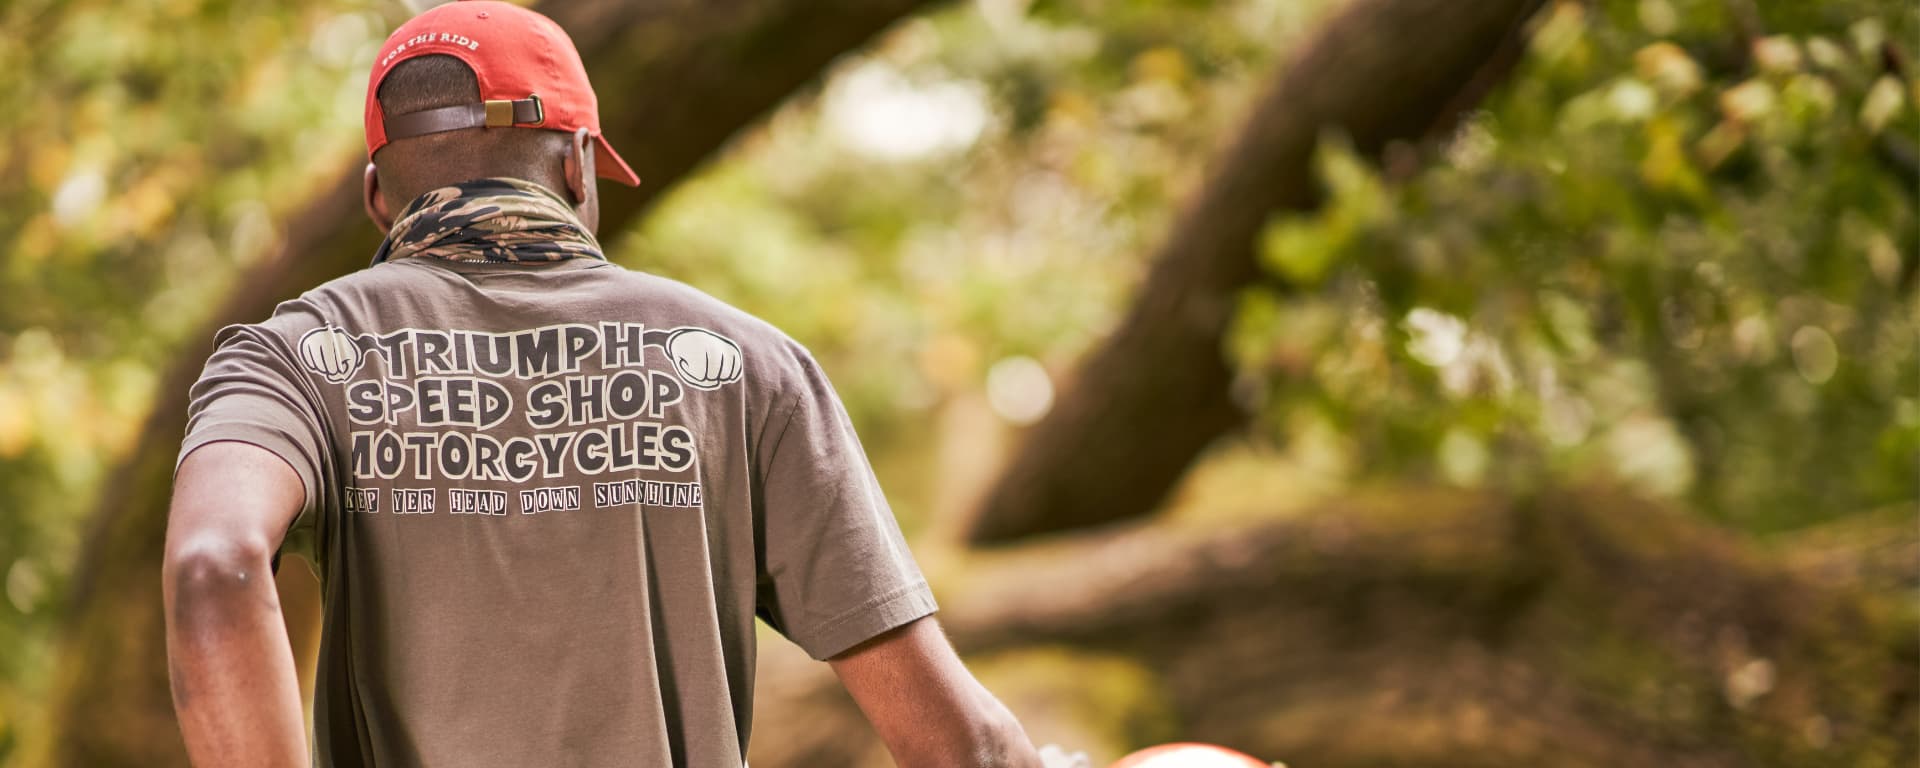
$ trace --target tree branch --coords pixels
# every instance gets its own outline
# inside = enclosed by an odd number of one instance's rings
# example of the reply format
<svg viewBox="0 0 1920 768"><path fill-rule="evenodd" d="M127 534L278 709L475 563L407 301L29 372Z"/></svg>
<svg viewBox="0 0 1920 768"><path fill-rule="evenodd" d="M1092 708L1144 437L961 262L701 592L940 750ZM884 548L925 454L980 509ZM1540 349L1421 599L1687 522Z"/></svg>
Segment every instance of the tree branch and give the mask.
<svg viewBox="0 0 1920 768"><path fill-rule="evenodd" d="M1246 418L1229 396L1231 372L1223 356L1222 339L1240 292L1261 276L1253 247L1260 228L1275 210L1311 211L1321 200L1310 167L1320 135L1330 130L1344 132L1362 155L1378 158L1390 143L1420 139L1433 127L1453 124L1447 113L1471 108L1486 88L1472 88L1478 74L1502 72L1500 61L1542 0L1496 0L1463 4L1444 0L1356 0L1333 18L1287 67L1256 108L1153 258L1153 266L1130 313L1109 339L1087 356L1055 409L1036 425L972 519L967 540L984 544L1138 517L1155 508L1197 453Z"/></svg>
<svg viewBox="0 0 1920 768"><path fill-rule="evenodd" d="M1448 752L1490 754L1488 765L1606 764L1790 765L1912 760L1918 739L1912 617L1879 602L1827 560L1794 568L1673 510L1598 488L1517 501L1473 493L1416 490L1220 529L1159 523L982 553L947 580L966 587L943 595L942 621L959 648L978 657L1013 648L1060 646L1140 659L1161 672L1191 739L1240 744L1256 753L1314 765L1449 764ZM1367 735L1457 720L1475 709L1500 726L1477 735L1456 725L1444 745L1407 737L1385 744ZM1830 731L1814 748L1793 736L1812 717ZM1917 537L1897 521L1887 528L1910 558ZM1647 710L1648 688L1688 709ZM1346 717L1369 724L1365 729L1331 727Z"/></svg>
<svg viewBox="0 0 1920 768"><path fill-rule="evenodd" d="M1146 692L1182 723L1182 738L1230 745L1264 758L1316 766L1457 765L1568 765L1804 766L1913 763L1920 740L1915 696L1920 674L1911 613L1862 586L1862 578L1892 577L1897 597L1920 566L1920 540L1903 509L1788 545L1786 561L1673 509L1596 487L1517 500L1487 493L1413 488L1230 525L1154 522L974 553L934 580L946 585L940 621L976 668L991 670L1002 653L1135 661L1152 675ZM846 763L871 750L872 738L828 675L780 674L768 648L767 695L804 722L774 725L778 738L756 741L754 764L774 767ZM1054 680L1050 698L1072 702L1033 719L1115 716L1110 685Z"/></svg>

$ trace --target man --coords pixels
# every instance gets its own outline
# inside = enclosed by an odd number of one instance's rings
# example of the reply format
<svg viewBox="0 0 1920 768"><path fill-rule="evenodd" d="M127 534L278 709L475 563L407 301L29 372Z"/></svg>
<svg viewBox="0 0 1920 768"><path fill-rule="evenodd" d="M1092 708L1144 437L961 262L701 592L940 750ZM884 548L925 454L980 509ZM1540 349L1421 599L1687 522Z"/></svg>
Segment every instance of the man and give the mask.
<svg viewBox="0 0 1920 768"><path fill-rule="evenodd" d="M388 236L369 269L325 284L279 307L265 323L225 328L192 398L166 543L164 582L173 695L191 759L201 767L307 764L301 703L271 573L281 552L306 556L322 576L325 610L314 717L315 758L323 766L742 766L750 727L756 614L834 670L902 766L1039 765L1017 722L963 667L930 615L936 609L829 382L804 349L768 325L681 284L607 264L596 241L596 176L639 182L598 131L597 102L571 41L546 17L499 2L464 2L438 6L400 27L382 48L368 81L366 211Z"/></svg>

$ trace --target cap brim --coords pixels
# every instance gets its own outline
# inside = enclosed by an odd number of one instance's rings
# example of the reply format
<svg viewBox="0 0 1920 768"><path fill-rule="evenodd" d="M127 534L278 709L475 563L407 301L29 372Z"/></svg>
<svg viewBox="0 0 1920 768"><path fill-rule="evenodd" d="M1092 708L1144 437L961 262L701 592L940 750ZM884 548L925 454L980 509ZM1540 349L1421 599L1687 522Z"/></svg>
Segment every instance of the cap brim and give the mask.
<svg viewBox="0 0 1920 768"><path fill-rule="evenodd" d="M640 179L626 162L616 153L603 135L596 135L594 139L596 147L596 159L597 175L602 178L610 179L626 185L636 187L640 185Z"/></svg>

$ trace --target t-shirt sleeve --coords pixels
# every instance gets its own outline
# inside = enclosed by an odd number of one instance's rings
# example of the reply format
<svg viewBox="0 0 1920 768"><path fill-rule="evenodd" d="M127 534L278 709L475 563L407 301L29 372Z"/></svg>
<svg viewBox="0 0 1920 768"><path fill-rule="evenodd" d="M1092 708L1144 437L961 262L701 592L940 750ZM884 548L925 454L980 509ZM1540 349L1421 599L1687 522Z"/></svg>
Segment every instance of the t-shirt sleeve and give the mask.
<svg viewBox="0 0 1920 768"><path fill-rule="evenodd" d="M823 660L885 632L935 612L933 595L908 549L840 401L812 358L801 354L801 372L785 414L773 413L760 445L760 513L764 533L758 599L760 616L816 659Z"/></svg>
<svg viewBox="0 0 1920 768"><path fill-rule="evenodd" d="M193 450L212 442L233 441L254 445L280 456L299 476L305 488L305 504L288 531L279 552L299 554L316 563L316 511L321 504L325 462L331 454L322 417L311 382L295 363L290 348L269 328L253 325L226 326L216 337L215 350L189 395L188 426L175 469Z"/></svg>

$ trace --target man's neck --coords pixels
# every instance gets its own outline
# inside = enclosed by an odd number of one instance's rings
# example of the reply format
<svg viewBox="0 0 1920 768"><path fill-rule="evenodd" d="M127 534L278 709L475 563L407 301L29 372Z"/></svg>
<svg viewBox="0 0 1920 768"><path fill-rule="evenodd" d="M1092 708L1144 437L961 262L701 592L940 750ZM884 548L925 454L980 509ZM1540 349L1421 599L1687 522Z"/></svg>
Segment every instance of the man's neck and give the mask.
<svg viewBox="0 0 1920 768"><path fill-rule="evenodd" d="M477 173L440 174L428 180L410 180L390 187L385 185L386 179L382 178L382 194L387 196L386 201L390 210L397 214L410 206L423 195L435 190L467 182L488 179L508 179L538 186L571 206L573 202L567 193L565 184L557 179L537 179L511 173Z"/></svg>

